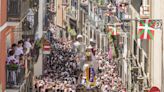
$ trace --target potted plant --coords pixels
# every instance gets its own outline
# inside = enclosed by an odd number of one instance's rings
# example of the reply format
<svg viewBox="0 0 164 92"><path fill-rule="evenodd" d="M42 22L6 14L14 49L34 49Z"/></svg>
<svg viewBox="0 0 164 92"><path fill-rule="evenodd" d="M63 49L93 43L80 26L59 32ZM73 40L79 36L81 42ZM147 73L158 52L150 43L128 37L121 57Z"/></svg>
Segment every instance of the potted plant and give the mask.
<svg viewBox="0 0 164 92"><path fill-rule="evenodd" d="M12 70L13 71L17 70L19 66L18 67L18 63L15 63L15 60L11 60L9 64L6 65L7 69L8 70Z"/></svg>

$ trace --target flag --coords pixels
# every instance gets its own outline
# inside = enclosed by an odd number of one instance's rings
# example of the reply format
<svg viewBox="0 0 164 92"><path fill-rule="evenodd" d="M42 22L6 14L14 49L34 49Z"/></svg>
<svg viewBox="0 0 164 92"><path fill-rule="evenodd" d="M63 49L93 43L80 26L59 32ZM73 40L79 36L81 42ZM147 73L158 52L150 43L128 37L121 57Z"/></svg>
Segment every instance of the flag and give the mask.
<svg viewBox="0 0 164 92"><path fill-rule="evenodd" d="M139 22L138 29L138 33L137 34L138 38L143 39L154 39L154 33L155 29L154 29L156 22L153 20L140 20Z"/></svg>

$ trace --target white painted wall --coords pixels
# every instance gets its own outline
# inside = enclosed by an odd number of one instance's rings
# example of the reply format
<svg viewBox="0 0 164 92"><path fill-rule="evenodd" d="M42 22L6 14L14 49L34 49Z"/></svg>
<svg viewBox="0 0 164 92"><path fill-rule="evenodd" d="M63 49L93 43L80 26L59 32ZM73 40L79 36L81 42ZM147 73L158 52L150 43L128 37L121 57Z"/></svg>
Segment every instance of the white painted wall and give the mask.
<svg viewBox="0 0 164 92"><path fill-rule="evenodd" d="M161 82L162 80L161 88L162 86L161 92L164 92L164 59L163 61L164 57L164 52L163 54L164 51L164 50L162 51L163 55L162 62L163 65L161 73L162 71L161 75L162 74L161 78L162 76L161 80L162 78ZM160 14L161 15L160 18L164 21L164 14L163 9L164 11L164 7L163 3L164 5L164 0L160 0L160 5L161 3L160 10L161 11ZM162 33L163 35L164 36L164 32ZM163 41L164 44L164 41L164 39L163 37ZM163 44L163 48L164 48L164 45ZM164 23L163 26L164 29ZM163 32L164 30L162 29L162 30ZM164 22L163 22L162 22L163 24Z"/></svg>
<svg viewBox="0 0 164 92"><path fill-rule="evenodd" d="M161 68L162 62L161 64L162 60L162 48L161 46L162 42L161 37L162 37L161 33L162 35L162 30L157 30L156 32L155 30L154 39L152 43L152 52L151 59L152 57L151 61L152 59L151 64L151 82L152 86L156 86L160 88L161 90L161 83L162 77L161 79L161 74L162 66ZM162 4L161 5L160 0L153 0L152 3L152 18L155 19L160 19L160 7Z"/></svg>
<svg viewBox="0 0 164 92"><path fill-rule="evenodd" d="M38 22L38 30L36 34L37 34L37 37L41 38L43 34L43 26L44 22L43 24L45 16L45 13L46 9L45 11L46 6L45 8L46 4L46 0L39 0L39 10L38 19L39 17Z"/></svg>

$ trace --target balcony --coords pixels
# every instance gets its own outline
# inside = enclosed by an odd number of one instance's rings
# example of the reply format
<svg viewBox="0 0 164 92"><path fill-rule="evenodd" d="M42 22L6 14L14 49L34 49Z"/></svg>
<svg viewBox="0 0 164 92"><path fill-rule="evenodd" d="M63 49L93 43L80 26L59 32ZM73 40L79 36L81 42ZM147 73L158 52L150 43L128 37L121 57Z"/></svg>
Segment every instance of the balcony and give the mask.
<svg viewBox="0 0 164 92"><path fill-rule="evenodd" d="M33 71L33 66L35 62L33 61L37 61L39 54L39 49L37 45L38 44L35 44L34 48L30 50L25 51L28 53L22 56L18 58L20 58L19 60L19 64L17 65L13 65L7 64L6 67L6 86L7 84L6 92L32 92L32 87ZM13 79L15 75L15 80L17 80L13 82L12 77Z"/></svg>
<svg viewBox="0 0 164 92"><path fill-rule="evenodd" d="M17 22L22 20L28 12L29 6L30 8L30 4L29 0L7 0L7 8L8 6L7 15L7 19L8 21Z"/></svg>
<svg viewBox="0 0 164 92"><path fill-rule="evenodd" d="M32 87L31 82L32 84L32 71L31 71L33 66L32 61L29 57L23 56L21 62L20 60L21 64L19 65L13 65L13 66L9 64L6 67L6 76L7 88L7 92L8 92L8 90L12 91L13 90L21 92L30 92L30 91ZM13 81L13 79L14 77L16 81ZM29 91L24 91L27 90Z"/></svg>

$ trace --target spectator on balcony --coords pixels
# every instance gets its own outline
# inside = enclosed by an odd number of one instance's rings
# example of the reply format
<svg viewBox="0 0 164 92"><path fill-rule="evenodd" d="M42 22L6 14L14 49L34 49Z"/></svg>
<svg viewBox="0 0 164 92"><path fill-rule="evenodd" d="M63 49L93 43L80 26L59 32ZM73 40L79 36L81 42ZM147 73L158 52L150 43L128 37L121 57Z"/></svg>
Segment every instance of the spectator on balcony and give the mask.
<svg viewBox="0 0 164 92"><path fill-rule="evenodd" d="M11 48L8 49L8 54L9 56L9 52L13 50L14 52L14 54L17 46L14 42L14 44L12 44Z"/></svg>
<svg viewBox="0 0 164 92"><path fill-rule="evenodd" d="M18 44L15 51L15 56L18 61L20 56L22 54L24 54L23 49L23 42L22 41L18 41Z"/></svg>
<svg viewBox="0 0 164 92"><path fill-rule="evenodd" d="M7 64L14 63L18 63L18 61L15 57L14 54L14 50L11 50L9 53L8 57L7 58Z"/></svg>
<svg viewBox="0 0 164 92"><path fill-rule="evenodd" d="M14 68L12 67L14 64L18 64L20 62L15 58L14 54L14 50L12 50L9 52L9 56L7 58L7 65L9 65L9 67L7 67L7 71L8 69L7 74L7 82L9 83L13 83L15 86L17 82L16 81L16 71L11 69L11 68ZM9 68L10 68L10 69L9 69Z"/></svg>
<svg viewBox="0 0 164 92"><path fill-rule="evenodd" d="M25 41L24 46L27 50L25 53L25 54L29 54L31 47L32 49L32 44L30 42L30 38L29 38Z"/></svg>

